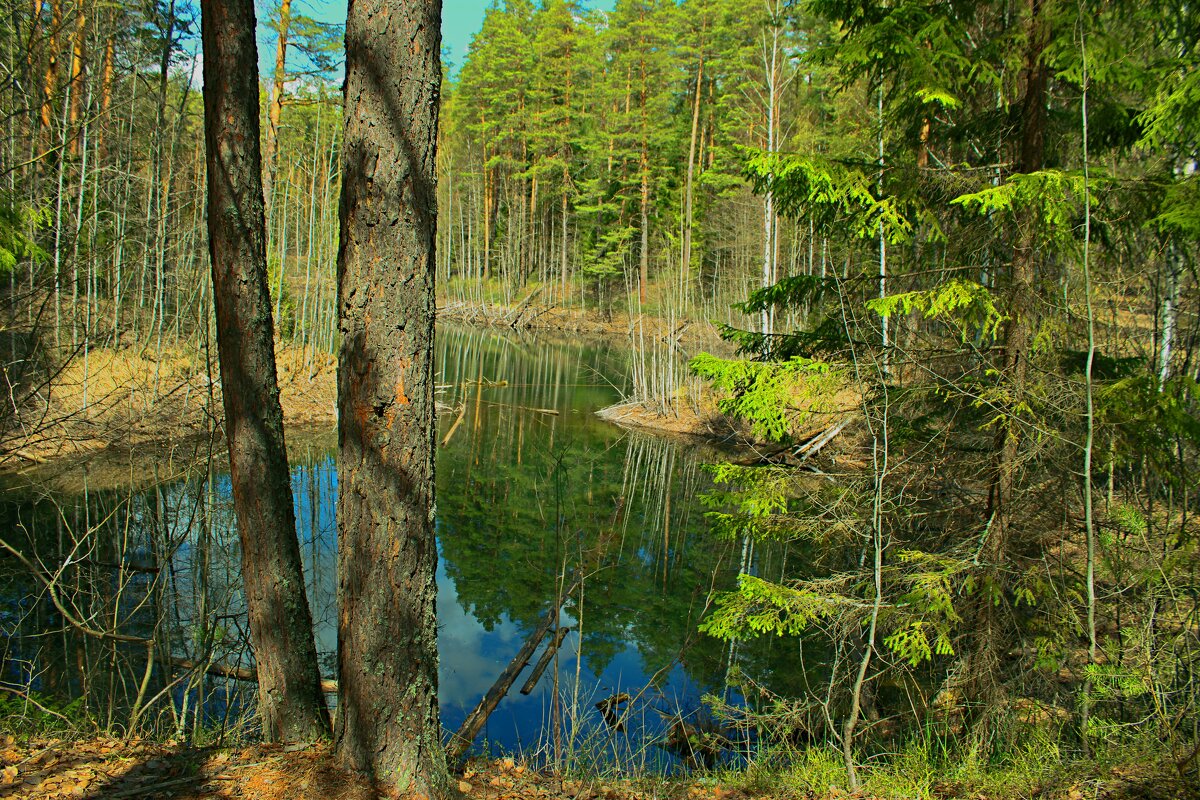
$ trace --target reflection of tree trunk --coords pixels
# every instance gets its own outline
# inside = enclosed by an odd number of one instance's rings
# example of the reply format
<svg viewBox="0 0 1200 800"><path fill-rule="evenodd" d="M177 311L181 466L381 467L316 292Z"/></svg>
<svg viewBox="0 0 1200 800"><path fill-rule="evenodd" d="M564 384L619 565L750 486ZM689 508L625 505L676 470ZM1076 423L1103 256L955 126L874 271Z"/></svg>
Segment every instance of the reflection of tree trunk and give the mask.
<svg viewBox="0 0 1200 800"><path fill-rule="evenodd" d="M338 718L334 741L343 766L373 775L389 791L441 799L453 793L441 744L437 696L436 545L433 520L435 252L436 232L436 137L441 76L439 3L423 0L358 0L351 4L346 29L345 96L338 301L342 342L339 354L338 557Z"/></svg>
<svg viewBox="0 0 1200 800"><path fill-rule="evenodd" d="M311 741L328 734L329 727L321 692L309 606L306 602L277 383L266 262L266 237L259 151L258 72L255 60L254 11L251 0L204 0L202 11L208 190L208 222L218 345L233 496L242 551L242 574L259 681L259 708L266 738Z"/></svg>

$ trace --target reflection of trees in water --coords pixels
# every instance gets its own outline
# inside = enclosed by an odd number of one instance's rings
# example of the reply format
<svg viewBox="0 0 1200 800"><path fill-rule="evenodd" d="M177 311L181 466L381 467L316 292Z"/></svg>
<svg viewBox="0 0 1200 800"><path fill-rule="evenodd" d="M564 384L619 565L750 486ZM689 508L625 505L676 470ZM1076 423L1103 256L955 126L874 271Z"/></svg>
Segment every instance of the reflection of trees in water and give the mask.
<svg viewBox="0 0 1200 800"><path fill-rule="evenodd" d="M605 379L625 370L625 354L577 341L550 346L483 331L451 331L439 336L439 401L452 410L442 415L439 443L462 410L463 419L438 458L438 526L445 571L454 582L459 604L491 632L507 619L527 633L544 617L564 569L585 573L582 610L577 597L567 613L582 630L584 698L602 699L601 673L625 652L636 653L642 670L657 677L659 689L677 663L700 689L721 690L729 656L722 645L695 632L713 590L731 587L742 555L741 545L714 538L696 498L710 486L701 464L713 454L669 440L628 433L597 419L591 411L615 401L620 392ZM82 697L86 710L109 722L125 720L141 693L146 718L162 730L184 732L198 724L205 710L209 724L225 725L253 705L253 686L203 674L207 664L250 668L235 524L221 458L163 482L151 473L139 488L97 492L86 489L0 504L0 519L14 548L38 558L70 610L97 629L155 640L155 668L143 693L146 647L83 635L68 625L36 579L14 559L0 553L0 625L4 638L3 681L61 697ZM328 440L307 443L289 432L297 524L323 672L331 677L336 643L336 470ZM738 654L748 671L768 678L790 651L773 643ZM763 546L747 568L781 572L780 553ZM571 635L566 648L575 650L578 634ZM180 669L184 660L201 668Z"/></svg>
<svg viewBox="0 0 1200 800"><path fill-rule="evenodd" d="M307 444L295 448L289 455L292 467L292 491L295 505L297 528L318 655L322 675L332 678L336 673L337 578L336 465L334 457L327 446Z"/></svg>
<svg viewBox="0 0 1200 800"><path fill-rule="evenodd" d="M562 563L586 573L583 651L587 667L598 676L617 655L633 644L651 672L683 658L696 682L713 687L722 674L721 646L695 636L695 628L717 573L725 584L733 579L728 546L711 539L695 497L708 484L696 458L673 441L629 434L595 419L590 411L615 399L616 392L596 377L614 373L612 356L579 343L531 357L510 339L474 332L442 339L443 401L454 408L465 406L463 425L441 456L438 473L440 534L447 573L454 580L460 604L491 630L507 617L528 631L534 628L555 594ZM443 435L456 414L446 414Z"/></svg>
<svg viewBox="0 0 1200 800"><path fill-rule="evenodd" d="M80 493L7 503L0 509L9 544L38 564L40 579L12 558L3 559L2 581L4 650L3 679L8 687L61 698L78 698L83 711L110 725L128 723L132 714L162 731L182 733L202 721L198 709L222 709L215 721L224 723L246 703L230 694L237 686L205 675L202 669L173 668L172 662L246 664L244 608L236 566L237 541L227 489L208 470L198 470L180 479L122 491L90 491L85 482ZM147 647L130 639L154 640L149 672Z"/></svg>

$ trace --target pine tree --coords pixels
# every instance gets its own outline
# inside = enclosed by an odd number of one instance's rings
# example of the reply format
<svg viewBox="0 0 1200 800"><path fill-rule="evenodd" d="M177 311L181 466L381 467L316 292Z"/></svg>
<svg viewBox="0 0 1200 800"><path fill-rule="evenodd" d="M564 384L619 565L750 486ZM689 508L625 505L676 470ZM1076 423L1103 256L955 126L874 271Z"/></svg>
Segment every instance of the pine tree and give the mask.
<svg viewBox="0 0 1200 800"><path fill-rule="evenodd" d="M353 4L348 17L340 245L338 256L339 357L338 550L338 716L334 740L344 766L370 775L391 791L437 798L453 796L441 741L437 694L436 549L434 525L434 291L436 224L436 135L441 74L439 3L420 0L362 0ZM412 46L397 50L397 37Z"/></svg>
<svg viewBox="0 0 1200 800"><path fill-rule="evenodd" d="M205 50L204 85L210 250L226 435L241 551L241 567L256 663L263 732L267 740L314 741L329 733L297 537L275 362L273 328L266 271L266 234L262 195L253 4L246 2L204 4L202 18Z"/></svg>

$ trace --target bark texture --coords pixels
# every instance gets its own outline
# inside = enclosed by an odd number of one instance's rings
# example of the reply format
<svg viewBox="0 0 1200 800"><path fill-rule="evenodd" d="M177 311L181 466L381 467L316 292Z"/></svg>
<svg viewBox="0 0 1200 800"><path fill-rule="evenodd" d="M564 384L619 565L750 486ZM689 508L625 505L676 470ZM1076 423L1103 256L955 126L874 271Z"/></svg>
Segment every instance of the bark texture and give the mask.
<svg viewBox="0 0 1200 800"><path fill-rule="evenodd" d="M257 57L253 0L203 0L202 9L206 159L208 182L208 223L220 368L234 505L242 550L242 571L259 684L259 703L264 735L269 740L310 741L328 734L329 726L320 685L310 613L305 593L292 500L273 345L273 326L267 280L264 211L260 165Z"/></svg>
<svg viewBox="0 0 1200 800"><path fill-rule="evenodd" d="M434 462L433 348L436 209L436 137L440 83L440 2L436 0L351 0L348 14L338 292L341 344L338 373L339 413L339 556L339 710L335 742L342 766L371 775L392 792L442 798L453 795L442 745L437 701L436 594L435 574L437 558L433 520Z"/></svg>

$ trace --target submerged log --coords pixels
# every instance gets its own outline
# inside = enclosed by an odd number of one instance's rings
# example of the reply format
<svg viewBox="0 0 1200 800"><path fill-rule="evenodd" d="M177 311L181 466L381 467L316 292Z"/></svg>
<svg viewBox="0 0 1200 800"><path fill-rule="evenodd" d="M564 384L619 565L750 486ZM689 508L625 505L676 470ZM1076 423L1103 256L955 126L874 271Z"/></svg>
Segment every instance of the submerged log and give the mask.
<svg viewBox="0 0 1200 800"><path fill-rule="evenodd" d="M632 702L632 697L627 693L621 692L604 699L594 704L595 708L599 710L606 725L618 733L624 730L624 722L625 710L620 706Z"/></svg>
<svg viewBox="0 0 1200 800"><path fill-rule="evenodd" d="M723 754L733 748L733 741L730 732L711 719L697 719L691 722L679 713L670 713L657 709L653 709L669 723L668 731L665 738L655 743L660 748L677 756L688 766L694 768L712 769L720 760Z"/></svg>
<svg viewBox="0 0 1200 800"><path fill-rule="evenodd" d="M447 759L452 763L463 757L495 708L508 693L519 674L529 662L540 643L557 623L562 602L574 592L580 581L578 575L555 601L539 626L527 639L514 658L502 672L495 683L466 718L458 731L454 733L446 746Z"/></svg>
<svg viewBox="0 0 1200 800"><path fill-rule="evenodd" d="M522 695L529 695L533 690L570 631L571 627L561 627L549 643L520 691Z"/></svg>

